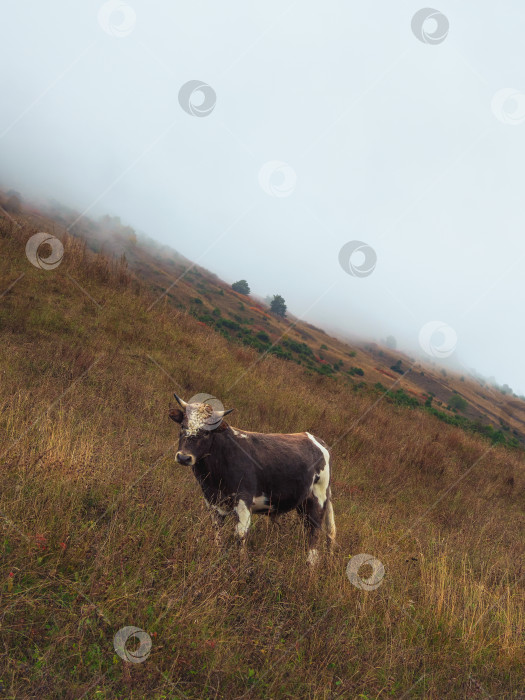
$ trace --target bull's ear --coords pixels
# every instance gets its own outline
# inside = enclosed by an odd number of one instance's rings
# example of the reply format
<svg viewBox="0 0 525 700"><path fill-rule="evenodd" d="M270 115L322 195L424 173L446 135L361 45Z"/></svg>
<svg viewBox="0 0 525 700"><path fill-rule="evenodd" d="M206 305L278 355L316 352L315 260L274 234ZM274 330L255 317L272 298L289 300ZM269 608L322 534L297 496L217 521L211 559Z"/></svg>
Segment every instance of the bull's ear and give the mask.
<svg viewBox="0 0 525 700"><path fill-rule="evenodd" d="M169 410L169 418L178 423L181 424L184 418L184 412L179 409L173 408Z"/></svg>

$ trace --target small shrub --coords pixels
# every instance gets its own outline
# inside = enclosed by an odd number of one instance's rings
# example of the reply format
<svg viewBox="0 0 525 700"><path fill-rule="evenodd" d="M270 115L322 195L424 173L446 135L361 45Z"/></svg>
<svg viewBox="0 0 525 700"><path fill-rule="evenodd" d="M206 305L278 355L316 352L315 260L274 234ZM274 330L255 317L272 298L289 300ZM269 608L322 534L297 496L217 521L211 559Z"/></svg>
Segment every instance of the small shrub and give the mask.
<svg viewBox="0 0 525 700"><path fill-rule="evenodd" d="M461 410L465 410L468 406L468 402L461 396L456 393L449 399L449 406L453 409Z"/></svg>
<svg viewBox="0 0 525 700"><path fill-rule="evenodd" d="M359 367L352 367L348 370L348 374L352 376L364 376L364 374L365 374L363 369Z"/></svg>

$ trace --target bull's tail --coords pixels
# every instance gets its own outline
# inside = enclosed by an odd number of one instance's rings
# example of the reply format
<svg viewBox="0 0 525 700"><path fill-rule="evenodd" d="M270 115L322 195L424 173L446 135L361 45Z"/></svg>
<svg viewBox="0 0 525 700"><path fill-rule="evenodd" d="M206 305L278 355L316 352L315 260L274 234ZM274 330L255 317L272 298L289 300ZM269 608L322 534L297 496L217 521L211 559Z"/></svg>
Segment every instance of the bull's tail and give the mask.
<svg viewBox="0 0 525 700"><path fill-rule="evenodd" d="M329 551L332 552L335 543L336 533L336 528L332 503L331 498L331 493L329 493L325 506L325 513L326 535L327 546Z"/></svg>

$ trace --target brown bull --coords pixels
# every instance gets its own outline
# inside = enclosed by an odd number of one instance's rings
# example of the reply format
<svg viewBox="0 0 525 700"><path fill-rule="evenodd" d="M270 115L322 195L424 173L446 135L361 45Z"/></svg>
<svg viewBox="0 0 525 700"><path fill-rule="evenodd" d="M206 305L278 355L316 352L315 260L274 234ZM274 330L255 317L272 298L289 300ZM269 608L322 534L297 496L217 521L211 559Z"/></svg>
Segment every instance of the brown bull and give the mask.
<svg viewBox="0 0 525 700"><path fill-rule="evenodd" d="M330 478L330 454L326 443L307 432L290 434L268 434L244 431L232 427L221 419L232 411L218 411L206 403L187 403L174 394L182 410L170 409L169 417L181 425L180 438L176 459L179 464L190 466L200 485L218 531L229 513L233 512L237 518L236 533L244 552L252 512L275 516L295 509L303 519L308 535L308 564L316 564L319 557L317 546L323 519L327 526L327 542L330 549L334 543L336 531L331 501Z"/></svg>

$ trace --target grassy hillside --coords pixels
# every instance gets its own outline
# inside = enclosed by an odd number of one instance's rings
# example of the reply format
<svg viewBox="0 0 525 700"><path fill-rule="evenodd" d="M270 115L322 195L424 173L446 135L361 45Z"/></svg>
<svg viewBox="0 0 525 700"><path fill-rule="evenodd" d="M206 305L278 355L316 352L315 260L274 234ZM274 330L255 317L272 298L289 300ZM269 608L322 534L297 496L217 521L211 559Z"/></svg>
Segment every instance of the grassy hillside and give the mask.
<svg viewBox="0 0 525 700"><path fill-rule="evenodd" d="M166 287L162 265L156 290L151 280L151 263L142 258L146 280L121 261L90 252L83 240L58 232L66 247L62 264L52 271L39 270L29 263L23 249L40 222L13 213L0 217L1 446L0 509L2 552L0 575L0 693L9 698L380 698L519 697L523 693L524 577L523 563L525 470L523 453L443 422L426 410L412 407L351 376L337 381L302 364L260 352L198 319L179 284L172 303L154 303ZM173 389L186 397L205 390L235 409L231 423L247 430L291 432L309 430L334 446L334 504L340 549L312 575L305 570L303 533L292 514L274 525L257 516L249 536L250 567L238 565L230 525L224 550L217 551L202 497L190 471L175 464L176 428L166 417ZM152 638L151 654L143 664L124 663L114 652L113 634L128 624L145 629ZM350 556L366 552L383 562L386 574L378 589L366 592L352 585L344 572ZM221 294L202 289L202 306L213 311ZM372 357L357 347L348 364ZM318 330L300 327L319 341ZM335 354L338 340L324 341Z"/></svg>

